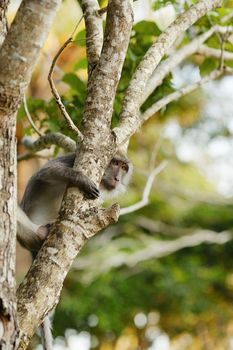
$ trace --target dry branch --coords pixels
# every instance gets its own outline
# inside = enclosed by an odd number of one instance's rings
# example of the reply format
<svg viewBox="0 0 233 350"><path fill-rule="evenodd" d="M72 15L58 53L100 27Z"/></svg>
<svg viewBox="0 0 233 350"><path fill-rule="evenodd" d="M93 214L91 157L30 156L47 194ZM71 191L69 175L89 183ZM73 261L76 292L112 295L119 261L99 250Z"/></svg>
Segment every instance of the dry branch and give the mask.
<svg viewBox="0 0 233 350"><path fill-rule="evenodd" d="M125 215L133 212L140 209L145 206L149 203L149 197L153 184L155 177L166 167L167 163L167 161L163 161L160 165L155 168L149 175L143 192L141 201L138 202L128 207L122 208L120 211L120 215Z"/></svg>
<svg viewBox="0 0 233 350"><path fill-rule="evenodd" d="M65 48L72 42L73 38L72 35L71 37L67 39L60 49L58 51L53 60L49 71L48 78L49 83L56 102L61 112L67 123L69 128L76 133L80 140L84 139L83 138L83 135L75 125L67 112L65 107L61 100L60 95L59 95L52 78L53 71L57 60Z"/></svg>
<svg viewBox="0 0 233 350"><path fill-rule="evenodd" d="M99 275L105 273L114 268L118 268L122 266L127 266L131 268L140 263L152 259L158 259L176 252L182 249L197 246L201 244L224 244L232 240L233 236L231 232L227 231L219 232L218 233L210 230L198 229L192 231L185 235L176 239L163 241L155 239L156 238L143 234L140 238L141 246L138 250L138 242L135 246L135 251L131 253L121 249L129 246L131 250L134 245L134 243L132 239L125 237L109 242L107 247L101 245L95 247L95 251L91 253L91 256L80 257L74 265L74 268L78 270L86 270L83 277L86 283L90 283L95 278Z"/></svg>

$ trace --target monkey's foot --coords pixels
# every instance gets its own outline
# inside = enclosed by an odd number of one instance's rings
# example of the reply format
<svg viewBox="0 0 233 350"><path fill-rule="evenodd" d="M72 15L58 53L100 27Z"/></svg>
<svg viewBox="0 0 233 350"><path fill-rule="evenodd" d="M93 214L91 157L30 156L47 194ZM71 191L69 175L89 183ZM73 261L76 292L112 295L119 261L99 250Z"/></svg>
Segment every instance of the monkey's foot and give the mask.
<svg viewBox="0 0 233 350"><path fill-rule="evenodd" d="M45 224L47 225L42 225L37 229L36 233L39 238L42 242L47 238L49 231L52 225L53 224Z"/></svg>

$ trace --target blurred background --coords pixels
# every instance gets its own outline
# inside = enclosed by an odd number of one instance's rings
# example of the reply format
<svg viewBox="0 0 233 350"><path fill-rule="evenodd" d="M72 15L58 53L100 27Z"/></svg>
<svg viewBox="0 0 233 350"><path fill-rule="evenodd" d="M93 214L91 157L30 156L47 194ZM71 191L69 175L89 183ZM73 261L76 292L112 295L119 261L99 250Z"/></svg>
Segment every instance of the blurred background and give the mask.
<svg viewBox="0 0 233 350"><path fill-rule="evenodd" d="M120 217L119 222L91 239L77 258L65 281L60 303L52 316L56 350L87 350L91 349L108 350L233 350L233 245L232 238L233 210L233 159L232 155L233 137L233 77L225 77L213 82L169 105L151 118L130 141L129 156L135 168L129 191L119 199L122 207L128 207L140 200L149 176L153 169L163 164L164 168L155 177L147 205L141 209ZM43 133L60 131L74 138L59 113L50 90L47 77L54 55L70 35L82 15L77 0L64 0L46 44L42 52L27 93L27 102L32 118ZM135 24L115 102L113 124L117 123L123 97L131 76L141 58L154 40L192 1L152 1L138 0L135 4ZM57 88L69 113L76 124L80 124L86 93L86 67L84 21L80 24L74 42L66 48L58 60L54 77ZM196 54L187 59L169 75L143 105L142 111L165 95L181 87L198 80L219 64L217 59L204 57ZM62 151L54 146L30 159L19 162L18 191L21 199L27 181L37 168ZM222 23L222 18L233 12L233 1L224 1L224 6L199 21L180 40L179 47L188 42L197 34L206 31L214 23ZM23 107L19 110L17 134L19 155L27 152L19 142L24 136L37 137L27 120ZM30 255L18 246L17 255L17 279L20 284L31 263ZM8 21L12 21L20 1L12 1ZM216 35L208 40L207 44L215 49L221 47ZM31 349L41 349L37 335L31 345ZM225 48L233 54L233 47L229 40ZM233 24L231 16L223 25ZM225 63L233 68L233 59Z"/></svg>

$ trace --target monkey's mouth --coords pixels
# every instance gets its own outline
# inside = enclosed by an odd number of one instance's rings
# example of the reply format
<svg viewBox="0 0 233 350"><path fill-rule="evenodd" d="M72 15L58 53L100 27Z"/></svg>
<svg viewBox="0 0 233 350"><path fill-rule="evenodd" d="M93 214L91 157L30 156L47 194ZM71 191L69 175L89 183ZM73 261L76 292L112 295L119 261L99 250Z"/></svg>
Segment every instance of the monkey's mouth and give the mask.
<svg viewBox="0 0 233 350"><path fill-rule="evenodd" d="M117 185L117 181L114 180L110 181L108 179L108 181L104 179L102 179L102 182L103 188L109 191L111 191L115 189Z"/></svg>

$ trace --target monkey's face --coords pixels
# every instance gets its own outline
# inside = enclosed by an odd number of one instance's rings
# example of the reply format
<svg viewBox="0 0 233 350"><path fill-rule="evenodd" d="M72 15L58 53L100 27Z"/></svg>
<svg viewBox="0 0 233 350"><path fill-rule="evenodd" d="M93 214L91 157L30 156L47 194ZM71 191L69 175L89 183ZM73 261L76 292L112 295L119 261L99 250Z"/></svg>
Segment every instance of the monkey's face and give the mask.
<svg viewBox="0 0 233 350"><path fill-rule="evenodd" d="M104 192L104 196L106 197L106 192L112 197L120 194L125 191L126 187L128 184L131 175L132 169L131 171L132 166L128 159L125 157L120 155L116 155L111 161L106 170L101 181L101 191Z"/></svg>

